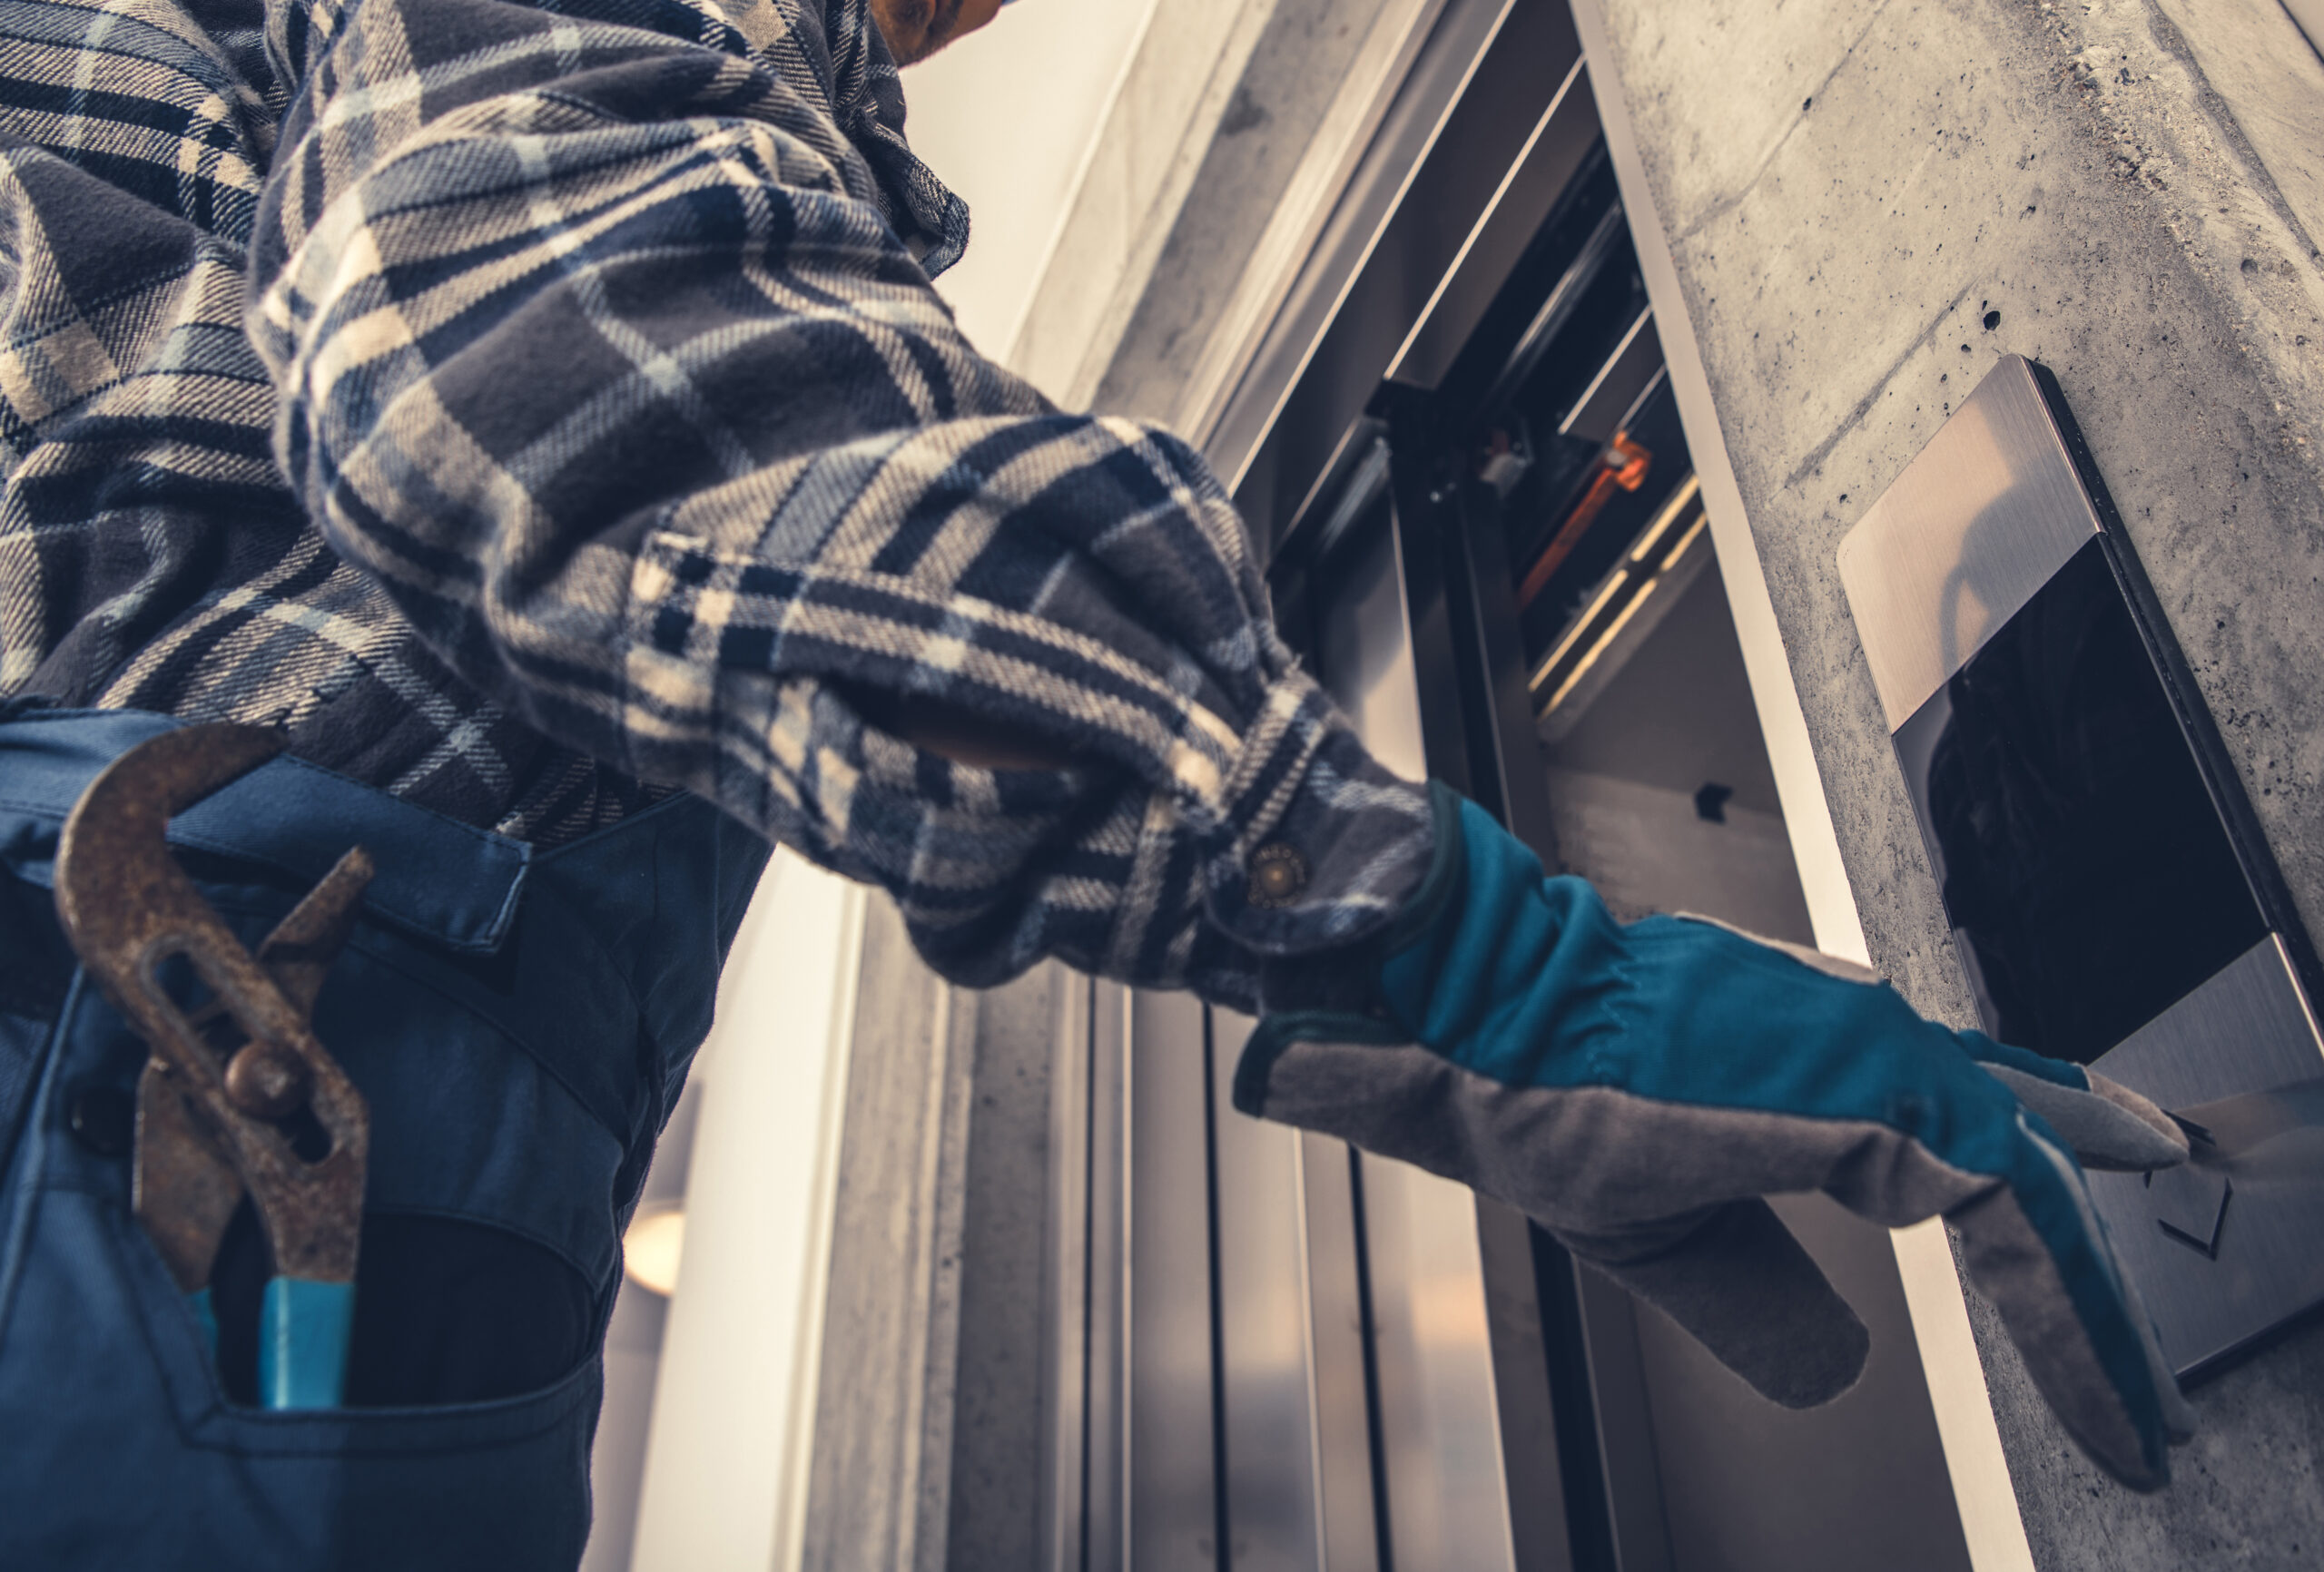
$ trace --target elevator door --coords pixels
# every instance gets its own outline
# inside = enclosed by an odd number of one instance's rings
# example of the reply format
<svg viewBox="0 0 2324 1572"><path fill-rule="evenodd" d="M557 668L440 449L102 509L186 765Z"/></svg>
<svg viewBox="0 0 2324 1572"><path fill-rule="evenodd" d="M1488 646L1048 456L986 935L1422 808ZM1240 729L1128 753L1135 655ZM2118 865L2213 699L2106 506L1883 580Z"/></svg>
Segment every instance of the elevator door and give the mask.
<svg viewBox="0 0 2324 1572"><path fill-rule="evenodd" d="M1448 0L1326 223L1282 282L1278 307L1200 443L1234 490L1264 560L1284 630L1384 762L1454 784L1561 868L1593 878L1621 914L1687 909L1787 939L1807 939L1807 914L1669 375L1578 44L1561 0ZM1780 1199L1777 1210L1873 1330L1874 1355L1856 1390L1805 1414L1768 1405L1664 1320L1517 1217L1408 1168L1236 1115L1224 1093L1248 1023L1183 1000L1138 996L1093 1036L1087 1537L1060 1566L1693 1572L1955 1571L1968 1561L1888 1236L1814 1197Z"/></svg>

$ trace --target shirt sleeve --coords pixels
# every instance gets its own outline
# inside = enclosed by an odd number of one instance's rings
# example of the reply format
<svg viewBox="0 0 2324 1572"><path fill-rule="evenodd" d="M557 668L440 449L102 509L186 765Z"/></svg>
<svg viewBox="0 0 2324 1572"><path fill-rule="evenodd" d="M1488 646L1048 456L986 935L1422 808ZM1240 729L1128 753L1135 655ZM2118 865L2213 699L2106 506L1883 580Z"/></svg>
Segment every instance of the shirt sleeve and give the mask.
<svg viewBox="0 0 2324 1572"><path fill-rule="evenodd" d="M671 0L572 0L554 10L493 0L369 0L348 9L276 0L270 44L300 82L263 192L252 250L249 328L280 389L277 458L334 550L379 579L425 640L470 681L545 732L648 780L690 788L825 865L892 891L924 956L958 980L996 982L1047 954L1107 975L1249 1006L1259 957L1343 945L1378 926L1419 880L1429 850L1425 795L1374 764L1277 635L1240 518L1196 453L1159 428L1060 411L968 345L898 231L895 203L829 108L832 74L885 64L856 0L833 5L828 37L762 1L739 15ZM948 763L867 722L865 693L907 696L1049 740L1078 762L1066 771L992 771Z"/></svg>

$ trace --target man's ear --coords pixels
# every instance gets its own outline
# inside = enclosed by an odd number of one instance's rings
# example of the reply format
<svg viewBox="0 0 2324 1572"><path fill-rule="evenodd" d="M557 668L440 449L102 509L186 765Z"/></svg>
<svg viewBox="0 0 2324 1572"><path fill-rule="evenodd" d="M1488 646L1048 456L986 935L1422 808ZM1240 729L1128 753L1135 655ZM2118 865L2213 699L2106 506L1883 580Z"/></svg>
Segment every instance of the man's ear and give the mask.
<svg viewBox="0 0 2324 1572"><path fill-rule="evenodd" d="M873 18L898 64L909 65L931 55L945 45L989 23L1000 9L1003 0L871 0Z"/></svg>

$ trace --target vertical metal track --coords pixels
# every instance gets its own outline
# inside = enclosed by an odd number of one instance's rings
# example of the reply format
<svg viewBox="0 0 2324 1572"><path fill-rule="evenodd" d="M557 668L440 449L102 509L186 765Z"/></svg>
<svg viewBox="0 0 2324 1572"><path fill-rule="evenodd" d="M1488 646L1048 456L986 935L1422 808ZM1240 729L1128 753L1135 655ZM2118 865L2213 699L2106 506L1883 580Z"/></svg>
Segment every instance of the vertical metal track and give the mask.
<svg viewBox="0 0 2324 1572"><path fill-rule="evenodd" d="M1236 1557L1229 1519L1229 1481L1232 1477L1226 1419L1226 1360L1225 1354L1225 1308L1222 1302L1217 1107L1213 1089L1216 1084L1211 1012L1206 1007L1202 1012L1201 1068L1206 1095L1203 1099L1206 1216L1207 1237L1209 1360L1212 1438L1214 1561L1220 1572L1231 1572Z"/></svg>
<svg viewBox="0 0 2324 1572"><path fill-rule="evenodd" d="M1130 1180L1140 1154L1130 1117L1135 1095L1130 1072L1132 994L1117 984L1094 984L1089 1050L1091 1066L1089 1271L1088 1296L1089 1368L1084 1567L1089 1572L1119 1572L1131 1565L1138 1394L1134 1381L1132 1358L1140 1331L1132 1289L1140 1222L1131 1205Z"/></svg>
<svg viewBox="0 0 2324 1572"><path fill-rule="evenodd" d="M1040 1503L1040 1566L1044 1572L1082 1572L1086 1566L1087 1464L1091 1411L1089 1374L1092 1125L1094 1114L1090 1076L1094 1011L1091 982L1077 976L1065 985L1066 1002L1059 1013L1051 1057L1049 1214L1045 1224L1043 1422L1046 1456Z"/></svg>
<svg viewBox="0 0 2324 1572"><path fill-rule="evenodd" d="M1396 1542L1391 1513L1391 1491L1387 1474L1389 1449L1386 1421L1382 1405L1376 1321L1371 1288L1373 1279L1368 1220L1364 1202L1363 1154L1350 1145L1345 1151L1360 1313L1361 1345L1370 1494L1379 1572L1395 1572L1393 1547Z"/></svg>

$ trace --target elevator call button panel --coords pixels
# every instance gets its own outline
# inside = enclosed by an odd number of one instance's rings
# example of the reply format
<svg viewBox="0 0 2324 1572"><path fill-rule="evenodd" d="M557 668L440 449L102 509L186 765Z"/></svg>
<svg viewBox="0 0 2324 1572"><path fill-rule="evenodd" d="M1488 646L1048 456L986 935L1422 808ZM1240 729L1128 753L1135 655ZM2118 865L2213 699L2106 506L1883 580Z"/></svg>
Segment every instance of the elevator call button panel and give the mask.
<svg viewBox="0 0 2324 1572"><path fill-rule="evenodd" d="M2324 1095L2324 1046L2310 1003L2316 959L2211 721L2052 375L2016 356L1994 369L1841 544L1839 568L1966 979L1989 1036L2102 1071L2181 1115L2203 1108L2230 1135L2197 1144L2198 1161L2167 1173L2091 1175L2093 1196L2181 1376L2196 1375L2324 1297L2324 1125L2304 1122Z"/></svg>

